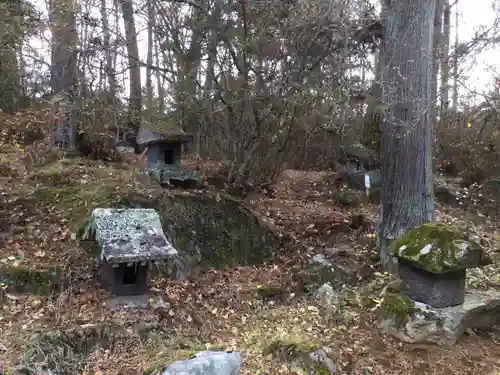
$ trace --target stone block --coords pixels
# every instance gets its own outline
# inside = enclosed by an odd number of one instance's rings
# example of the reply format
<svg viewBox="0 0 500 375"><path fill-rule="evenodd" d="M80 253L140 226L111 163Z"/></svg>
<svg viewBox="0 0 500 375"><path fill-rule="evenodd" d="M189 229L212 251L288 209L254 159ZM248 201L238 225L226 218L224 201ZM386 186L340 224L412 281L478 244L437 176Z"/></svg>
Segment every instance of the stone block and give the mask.
<svg viewBox="0 0 500 375"><path fill-rule="evenodd" d="M191 359L177 361L170 365L163 373L163 375L240 375L241 358L240 354L236 352L228 353L229 352L207 351L203 351L196 354Z"/></svg>
<svg viewBox="0 0 500 375"><path fill-rule="evenodd" d="M464 269L437 274L431 273L414 266L412 263L403 259L399 259L399 273L408 296L413 300L424 303L436 308L448 307L462 304L464 302L466 270Z"/></svg>

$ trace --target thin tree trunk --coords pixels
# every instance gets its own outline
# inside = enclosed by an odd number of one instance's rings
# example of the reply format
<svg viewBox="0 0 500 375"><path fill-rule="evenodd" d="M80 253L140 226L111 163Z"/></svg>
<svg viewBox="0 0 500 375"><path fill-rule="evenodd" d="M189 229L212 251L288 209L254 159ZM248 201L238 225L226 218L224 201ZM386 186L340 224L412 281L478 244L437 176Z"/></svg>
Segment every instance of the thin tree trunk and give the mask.
<svg viewBox="0 0 500 375"><path fill-rule="evenodd" d="M377 61L374 80L372 84L371 97L368 106L363 128L363 145L379 154L380 150L381 126L383 119L383 106L381 105L382 99L382 78L385 67L385 60L386 48L384 40L382 39L379 45L379 49L377 55ZM390 0L381 0L382 4L381 15L380 14L381 22L385 25L386 23L387 13L389 9Z"/></svg>
<svg viewBox="0 0 500 375"><path fill-rule="evenodd" d="M445 116L447 111L449 107L449 56L450 34L450 13L451 13L449 0L445 0L444 8L443 23L443 36L441 48L440 63L441 61L441 72L440 95L441 101L440 105L441 109L440 110L441 116Z"/></svg>
<svg viewBox="0 0 500 375"><path fill-rule="evenodd" d="M107 96L107 104L111 106L111 128L115 129L117 142L118 142L120 133L117 121L116 105L117 85L114 66L113 53L111 46L111 36L106 0L101 0L100 6L103 30L103 42L106 56L105 69L106 77L109 88L109 92Z"/></svg>
<svg viewBox="0 0 500 375"><path fill-rule="evenodd" d="M50 3L50 14L49 18L51 26L52 32L51 67L51 88L53 94L58 94L60 98L59 104L66 106L67 121L60 121L53 135L53 140L56 146L63 149L68 149L72 150L76 148L76 116L78 112L75 108L72 109L74 101L74 92L76 88L77 80L77 39L76 18L73 0L52 0Z"/></svg>
<svg viewBox="0 0 500 375"><path fill-rule="evenodd" d="M163 77L159 67L160 67L160 57L159 42L157 37L155 37L155 44L156 66L157 67L156 74L157 83L158 97L158 107L159 113L164 113L165 105L165 92L163 82Z"/></svg>
<svg viewBox="0 0 500 375"><path fill-rule="evenodd" d="M440 60L442 45L442 20L444 5L444 0L437 0L436 4L434 20L434 33L433 38L434 46L433 51L434 51L432 71L431 88L430 98L431 108L431 120L434 124L437 119L437 104L438 82L438 77L440 65Z"/></svg>
<svg viewBox="0 0 500 375"><path fill-rule="evenodd" d="M382 263L389 265L388 247L393 240L402 235L412 227L435 219L433 189L432 156L432 126L430 106L431 85L433 61L433 35L436 0L402 0L392 3L388 14L387 25L384 35L387 51L386 68L383 83L383 100L388 108L383 124L381 144L381 157L382 191L378 233L378 242Z"/></svg>
<svg viewBox="0 0 500 375"><path fill-rule="evenodd" d="M129 119L129 125L136 131L140 126L140 116L142 105L142 96L140 70L138 46L137 41L137 36L134 18L133 5L132 0L121 0L122 14L124 22L125 30L130 77ZM136 152L140 152L139 151L136 147Z"/></svg>
<svg viewBox="0 0 500 375"><path fill-rule="evenodd" d="M148 1L147 5L148 13L148 37L147 44L148 42L147 51L147 57L146 80L146 108L151 109L153 105L153 95L152 74L153 56L154 40L154 36L153 31L155 24L155 10L153 1Z"/></svg>
<svg viewBox="0 0 500 375"><path fill-rule="evenodd" d="M454 110L456 111L458 102L458 48L459 44L458 25L458 2L455 5L455 20L456 24L455 25L455 45L453 57L453 78L452 99L452 105Z"/></svg>

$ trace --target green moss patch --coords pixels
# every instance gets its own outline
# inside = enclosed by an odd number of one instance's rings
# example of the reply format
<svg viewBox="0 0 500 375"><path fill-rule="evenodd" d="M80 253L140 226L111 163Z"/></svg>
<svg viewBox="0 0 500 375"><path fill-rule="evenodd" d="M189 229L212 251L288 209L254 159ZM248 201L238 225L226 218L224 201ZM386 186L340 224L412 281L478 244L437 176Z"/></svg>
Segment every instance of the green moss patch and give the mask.
<svg viewBox="0 0 500 375"><path fill-rule="evenodd" d="M397 326L400 327L404 325L413 314L419 310L415 305L406 295L397 293L393 293L385 296L378 310L378 315L379 319L394 319Z"/></svg>
<svg viewBox="0 0 500 375"><path fill-rule="evenodd" d="M404 235L392 243L390 249L390 253L395 256L413 263L416 266L428 272L437 273L442 273L457 269L468 268L489 264L491 261L483 251L479 243L470 238L467 234L449 225L440 223L428 223L413 228Z"/></svg>
<svg viewBox="0 0 500 375"><path fill-rule="evenodd" d="M72 229L76 231L82 228L89 218L93 209L99 207L112 207L120 203L125 195L118 186L112 186L108 184L91 184L85 185L43 187L35 190L35 196L41 201L60 210L63 215L67 218Z"/></svg>
<svg viewBox="0 0 500 375"><path fill-rule="evenodd" d="M279 250L280 240L251 210L241 203L229 196L217 193L207 192L194 193L182 192L169 192L155 199L131 197L124 200L124 204L132 207L151 208L156 209L161 218L164 231L171 239L175 247L190 259L192 263L208 267L227 268L239 265L261 264L272 260Z"/></svg>
<svg viewBox="0 0 500 375"><path fill-rule="evenodd" d="M262 354L265 356L270 355L281 361L287 362L306 371L314 370L314 374L326 375L330 375L331 371L326 367L314 361L310 356L310 354L322 348L324 346L318 343L298 341L285 341L279 340L273 342L263 350Z"/></svg>
<svg viewBox="0 0 500 375"><path fill-rule="evenodd" d="M0 279L8 288L17 292L28 292L43 295L48 295L55 289L60 282L60 272L57 268L51 269L32 269L25 266L5 265L0 268Z"/></svg>

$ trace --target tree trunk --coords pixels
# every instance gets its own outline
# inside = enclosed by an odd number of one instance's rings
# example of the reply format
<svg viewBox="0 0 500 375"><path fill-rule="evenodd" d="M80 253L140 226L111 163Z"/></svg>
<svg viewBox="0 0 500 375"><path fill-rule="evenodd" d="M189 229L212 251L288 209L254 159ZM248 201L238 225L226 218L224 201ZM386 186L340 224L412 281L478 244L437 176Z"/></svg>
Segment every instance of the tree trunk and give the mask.
<svg viewBox="0 0 500 375"><path fill-rule="evenodd" d="M440 109L441 117L445 116L447 111L449 107L449 56L450 34L450 13L451 13L449 0L444 0L443 30L443 35L441 47L441 53L440 57L441 69L440 97L441 98Z"/></svg>
<svg viewBox="0 0 500 375"><path fill-rule="evenodd" d="M444 5L444 0L437 0L436 3L434 23L434 28L433 41L434 45L433 52L434 50L432 72L430 100L431 106L431 120L434 125L437 119L437 103L438 81L438 76L440 65L440 60L442 45L442 20Z"/></svg>
<svg viewBox="0 0 500 375"><path fill-rule="evenodd" d="M201 61L202 44L202 35L200 30L196 28L192 30L193 34L187 53L182 57L177 81L178 85L177 90L177 98L183 130L193 134L197 132L197 127L194 104L196 102L197 90L197 76ZM201 10L195 8L193 16L193 24L198 25L203 24L204 20L204 15Z"/></svg>
<svg viewBox="0 0 500 375"><path fill-rule="evenodd" d="M130 78L129 117L129 124L136 132L140 126L140 117L142 105L142 96L140 70L139 57L136 28L135 28L133 5L132 0L121 0L122 14L125 27L125 33L127 48ZM136 152L140 151L136 147Z"/></svg>
<svg viewBox="0 0 500 375"><path fill-rule="evenodd" d="M160 70L160 57L159 42L157 37L155 37L155 45L156 65L157 69L156 70L156 75L158 95L158 107L159 113L163 114L165 109L165 96L164 81L162 73Z"/></svg>
<svg viewBox="0 0 500 375"><path fill-rule="evenodd" d="M53 138L55 146L64 149L68 149L72 150L76 148L76 115L77 111L74 107L74 91L76 87L77 67L77 40L76 19L74 7L72 0L52 0L50 3L50 14L49 18L51 26L52 34L51 67L51 87L53 95L58 95L59 99L59 106L65 106L66 120L58 123Z"/></svg>
<svg viewBox="0 0 500 375"><path fill-rule="evenodd" d="M383 100L388 108L383 124L381 144L381 172L382 176L380 218L379 216L378 242L382 263L389 265L388 247L393 240L415 226L435 219L433 189L432 156L432 125L430 109L430 102L433 56L433 35L436 0L400 0L393 2L388 12L387 25L384 34L388 56L383 83Z"/></svg>
<svg viewBox="0 0 500 375"><path fill-rule="evenodd" d="M103 43L106 57L105 68L106 77L108 84L108 92L106 96L106 103L112 107L111 120L111 128L116 131L116 140L119 141L119 131L117 119L116 97L117 93L117 84L113 60L113 52L111 46L111 36L106 0L101 0L100 4L103 32Z"/></svg>
<svg viewBox="0 0 500 375"><path fill-rule="evenodd" d="M454 110L456 111L458 102L458 48L459 44L458 23L458 2L455 5L455 20L456 24L455 25L455 46L453 56L453 78L452 99L452 105Z"/></svg>
<svg viewBox="0 0 500 375"><path fill-rule="evenodd" d="M19 100L22 92L21 77L21 63L22 59L17 57L22 55L22 47L25 31L23 28L23 21L25 9L23 3L19 1L2 1L0 4L0 24L3 28L0 31L0 110L4 112L15 112L18 108Z"/></svg>
<svg viewBox="0 0 500 375"><path fill-rule="evenodd" d="M17 51L10 46L12 45L2 46L3 43L0 42L0 108L3 112L12 113L16 111L19 97L21 93L20 76L20 71L18 61L16 54Z"/></svg>
<svg viewBox="0 0 500 375"><path fill-rule="evenodd" d="M368 106L363 128L363 145L379 154L380 152L381 125L383 121L382 96L382 78L385 67L385 59L386 49L384 40L381 39L377 56L377 62L375 70L375 75L371 90L371 97ZM382 0L381 21L386 25L386 19L389 8L390 0Z"/></svg>
<svg viewBox="0 0 500 375"><path fill-rule="evenodd" d="M146 107L150 110L153 106L153 96L152 73L153 57L154 41L154 37L153 30L155 23L155 10L153 1L148 1L147 5L148 13L148 37L147 44L148 42L147 51L147 57L146 80Z"/></svg>

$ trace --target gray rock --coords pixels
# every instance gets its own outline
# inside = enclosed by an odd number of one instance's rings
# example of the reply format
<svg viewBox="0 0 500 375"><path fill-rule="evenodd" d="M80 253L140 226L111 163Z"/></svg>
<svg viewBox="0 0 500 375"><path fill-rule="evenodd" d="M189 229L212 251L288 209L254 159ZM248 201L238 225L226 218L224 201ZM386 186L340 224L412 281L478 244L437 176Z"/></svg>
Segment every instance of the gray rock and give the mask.
<svg viewBox="0 0 500 375"><path fill-rule="evenodd" d="M226 352L212 351L203 351L198 353L191 359L177 361L170 365L163 373L163 375L239 375L240 373L241 357L239 353L235 352L230 353Z"/></svg>
<svg viewBox="0 0 500 375"><path fill-rule="evenodd" d="M444 204L451 205L459 205L459 196L448 188L447 186L441 185L437 185L434 189L435 198L440 202Z"/></svg>
<svg viewBox="0 0 500 375"><path fill-rule="evenodd" d="M337 367L333 359L332 353L330 349L326 347L323 348L310 353L309 354L309 359L314 363L329 370L330 374L337 374Z"/></svg>
<svg viewBox="0 0 500 375"><path fill-rule="evenodd" d="M157 311L162 310L166 311L170 310L170 304L166 302L159 296L152 295L148 294L143 295L127 296L112 297L106 300L105 300L104 304L108 309L112 311L131 310L147 310L152 309L153 311Z"/></svg>
<svg viewBox="0 0 500 375"><path fill-rule="evenodd" d="M315 291L314 297L323 305L327 304L330 304L332 299L338 297L332 285L328 283L325 283Z"/></svg>
<svg viewBox="0 0 500 375"><path fill-rule="evenodd" d="M445 308L433 308L429 306L421 303L415 302L415 306L418 310L414 313L402 324L398 324L395 318L387 318L379 319L378 326L381 331L389 334L404 342L411 343L435 343L441 345L454 345L462 335L466 329L479 328L486 328L491 326L500 322L500 293L496 292L475 292L466 294L464 304Z"/></svg>
<svg viewBox="0 0 500 375"><path fill-rule="evenodd" d="M352 284L356 282L356 274L355 270L350 269L342 264L335 264L326 258L324 254L315 254L310 260L311 267L310 272L312 273L316 273L319 283L323 283L328 282L334 285L342 285L346 284L348 285Z"/></svg>

